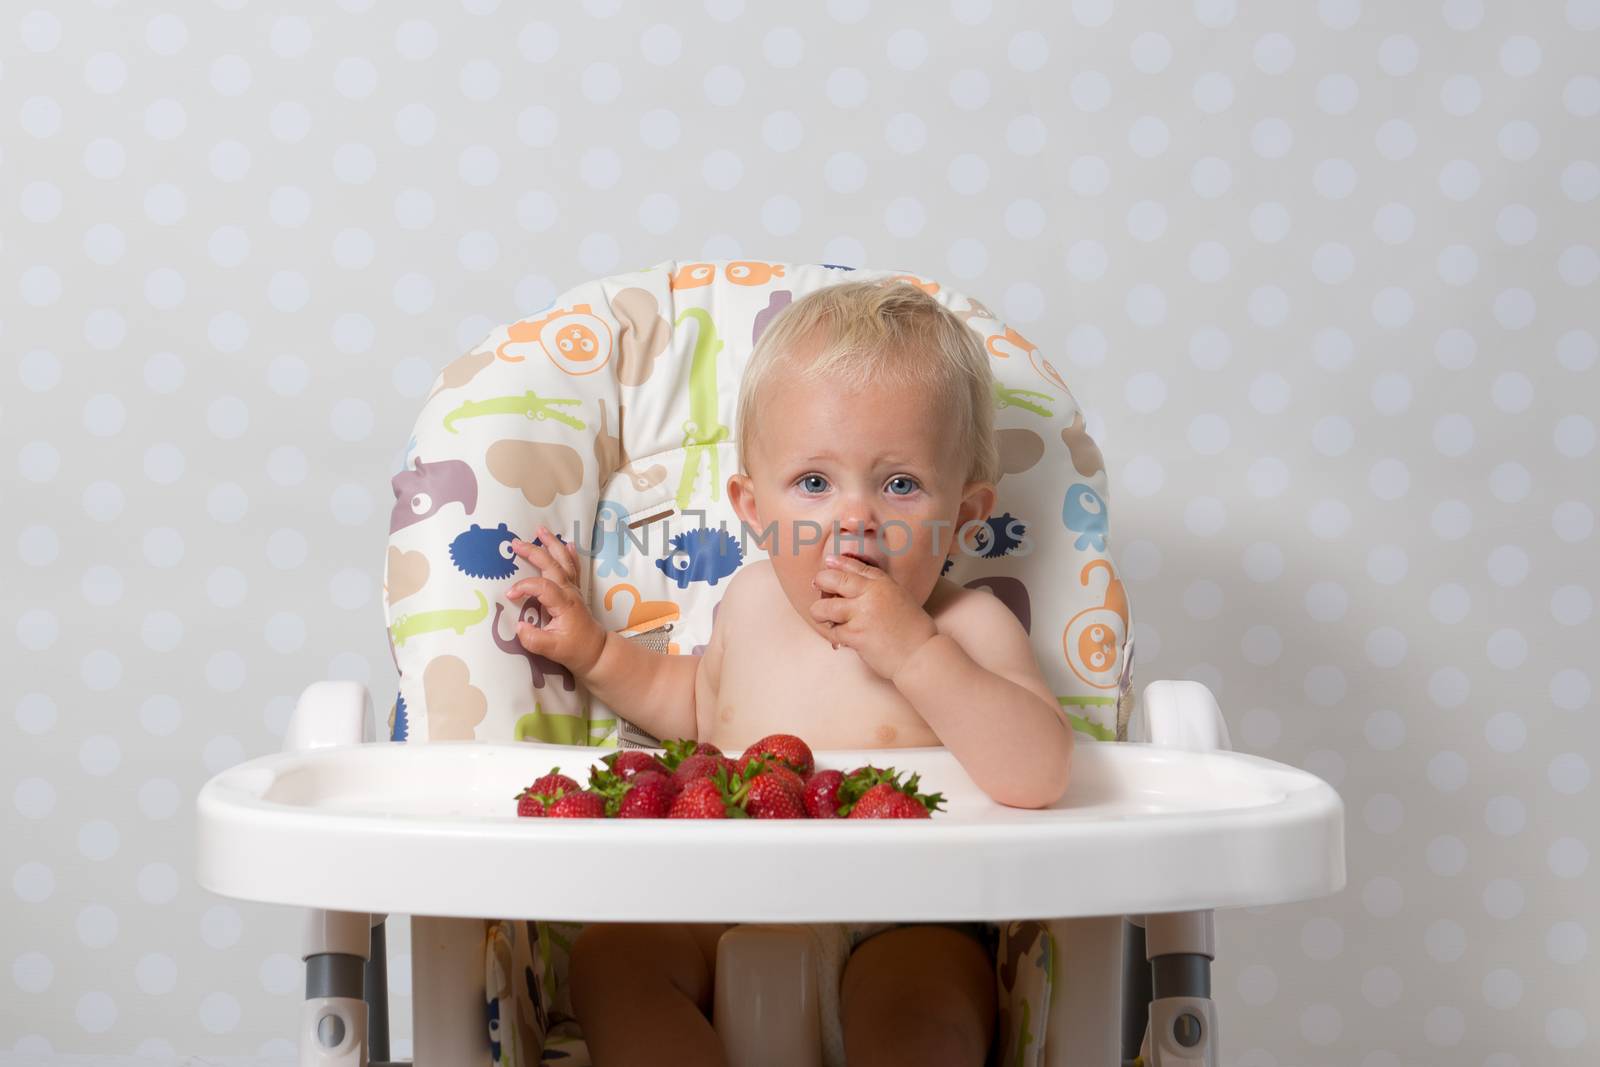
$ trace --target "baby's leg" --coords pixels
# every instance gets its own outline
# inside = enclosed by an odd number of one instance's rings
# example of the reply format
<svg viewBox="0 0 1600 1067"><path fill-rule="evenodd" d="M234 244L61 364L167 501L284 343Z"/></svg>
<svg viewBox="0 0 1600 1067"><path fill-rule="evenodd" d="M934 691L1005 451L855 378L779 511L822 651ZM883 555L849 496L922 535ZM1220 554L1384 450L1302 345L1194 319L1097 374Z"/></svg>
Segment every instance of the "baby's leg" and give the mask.
<svg viewBox="0 0 1600 1067"><path fill-rule="evenodd" d="M840 1002L846 1057L851 1067L910 1064L982 1067L993 1037L996 1010L994 964L978 941L948 927L912 926L891 930L863 941L851 955L843 975Z"/></svg>
<svg viewBox="0 0 1600 1067"><path fill-rule="evenodd" d="M574 1010L596 1067L631 1067L662 1062L663 1050L671 1050L670 1061L696 1067L723 1067L725 1061L719 1039L709 1021L713 995L717 940L729 924L635 923L587 923L572 946L568 971Z"/></svg>

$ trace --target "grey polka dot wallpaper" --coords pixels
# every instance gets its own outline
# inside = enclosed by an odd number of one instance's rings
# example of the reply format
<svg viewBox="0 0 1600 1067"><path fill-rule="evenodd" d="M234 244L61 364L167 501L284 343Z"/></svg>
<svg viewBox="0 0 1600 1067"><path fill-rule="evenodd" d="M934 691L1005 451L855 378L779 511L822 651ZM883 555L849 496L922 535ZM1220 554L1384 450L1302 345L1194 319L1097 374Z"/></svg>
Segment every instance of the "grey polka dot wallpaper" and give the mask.
<svg viewBox="0 0 1600 1067"><path fill-rule="evenodd" d="M0 13L0 484L5 904L0 910L0 1053L29 1064L65 1054L291 1059L302 992L297 913L213 896L196 885L194 795L213 773L277 749L299 691L324 677L361 681L384 716L395 692L381 592L392 479L433 376L497 325L534 312L580 281L672 260L746 258L915 270L980 298L1046 353L1072 386L1108 464L1112 548L1136 607L1136 689L1157 678L1198 678L1216 691L1237 749L1309 770L1336 786L1346 805L1349 886L1329 899L1218 914L1215 980L1224 1062L1232 1067L1549 1067L1600 1063L1595 699L1600 273L1600 0L954 3L501 3L104 2L9 4ZM404 922L391 935L396 1053L410 1054Z"/></svg>

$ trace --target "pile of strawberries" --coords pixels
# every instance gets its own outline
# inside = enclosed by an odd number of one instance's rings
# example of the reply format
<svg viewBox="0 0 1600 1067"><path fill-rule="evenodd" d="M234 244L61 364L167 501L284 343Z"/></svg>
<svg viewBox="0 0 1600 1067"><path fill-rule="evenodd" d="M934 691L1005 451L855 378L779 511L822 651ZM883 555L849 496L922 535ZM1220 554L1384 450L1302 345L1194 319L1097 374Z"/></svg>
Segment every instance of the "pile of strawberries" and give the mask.
<svg viewBox="0 0 1600 1067"><path fill-rule="evenodd" d="M701 819L744 818L773 819L816 818L927 818L943 804L943 795L919 793L916 773L903 782L896 769L865 766L852 771L816 770L810 746L794 735L774 734L755 742L735 761L710 744L688 740L668 741L662 755L635 749L620 751L603 758L604 768L592 767L587 789L555 768L517 795L519 816L569 818L678 818Z"/></svg>

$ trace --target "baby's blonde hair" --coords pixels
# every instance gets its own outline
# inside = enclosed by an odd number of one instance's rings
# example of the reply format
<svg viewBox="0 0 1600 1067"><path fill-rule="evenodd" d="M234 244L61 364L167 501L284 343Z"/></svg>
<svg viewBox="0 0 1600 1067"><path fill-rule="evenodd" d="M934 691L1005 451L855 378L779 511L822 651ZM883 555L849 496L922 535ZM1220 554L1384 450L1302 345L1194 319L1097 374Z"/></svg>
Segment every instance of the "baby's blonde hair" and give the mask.
<svg viewBox="0 0 1600 1067"><path fill-rule="evenodd" d="M779 370L791 371L803 380L837 382L843 389L856 390L870 384L929 388L941 409L954 412L953 436L966 443L970 459L966 480L993 483L999 479L999 456L993 433L992 374L987 353L978 335L946 307L915 285L898 281L850 281L823 287L790 304L768 324L756 343L742 376L736 415L740 470L748 475L747 458L755 439L755 412L763 385ZM804 357L808 339L812 358Z"/></svg>

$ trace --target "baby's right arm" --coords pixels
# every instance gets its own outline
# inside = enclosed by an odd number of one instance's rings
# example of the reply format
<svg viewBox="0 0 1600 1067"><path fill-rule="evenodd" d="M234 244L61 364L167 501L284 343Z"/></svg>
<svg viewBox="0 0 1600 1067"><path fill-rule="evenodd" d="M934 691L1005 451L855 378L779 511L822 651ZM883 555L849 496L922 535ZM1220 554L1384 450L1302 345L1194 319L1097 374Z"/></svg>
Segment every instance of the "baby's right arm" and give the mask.
<svg viewBox="0 0 1600 1067"><path fill-rule="evenodd" d="M615 633L606 631L590 612L579 591L578 560L574 549L542 526L538 532L542 546L513 541L513 550L540 570L540 577L522 578L504 594L511 601L531 593L551 618L544 627L521 623L516 638L527 651L551 659L568 668L588 688L592 696L659 739L698 738L696 718L697 674L704 656L666 655L648 650Z"/></svg>

